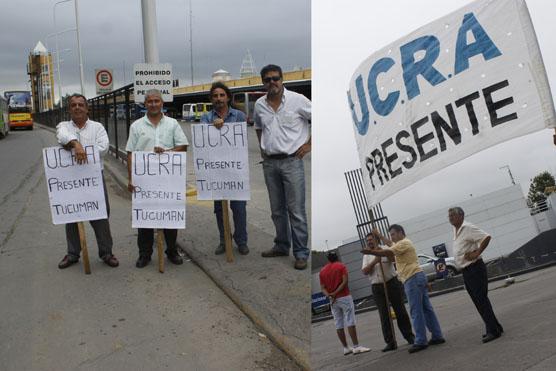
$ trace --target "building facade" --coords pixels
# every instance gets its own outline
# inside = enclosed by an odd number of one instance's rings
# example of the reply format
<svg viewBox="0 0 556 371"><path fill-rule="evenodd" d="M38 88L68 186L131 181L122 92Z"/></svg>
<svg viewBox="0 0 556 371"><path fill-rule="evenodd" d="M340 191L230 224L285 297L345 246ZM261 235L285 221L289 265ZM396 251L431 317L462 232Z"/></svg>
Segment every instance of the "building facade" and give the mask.
<svg viewBox="0 0 556 371"><path fill-rule="evenodd" d="M41 42L39 41L33 50L30 54L27 68L30 78L33 107L33 112L36 113L50 110L54 108L54 80L53 73L52 56Z"/></svg>

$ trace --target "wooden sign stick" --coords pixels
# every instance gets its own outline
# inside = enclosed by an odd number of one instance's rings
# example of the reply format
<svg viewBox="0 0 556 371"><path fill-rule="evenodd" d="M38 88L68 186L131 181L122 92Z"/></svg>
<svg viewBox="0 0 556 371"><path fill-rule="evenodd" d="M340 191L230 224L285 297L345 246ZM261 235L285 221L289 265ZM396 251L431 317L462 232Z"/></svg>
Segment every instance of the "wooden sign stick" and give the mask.
<svg viewBox="0 0 556 371"><path fill-rule="evenodd" d="M164 233L163 229L158 229L157 232L157 243L158 263L159 271L160 273L164 273L164 256L163 252L164 242Z"/></svg>
<svg viewBox="0 0 556 371"><path fill-rule="evenodd" d="M86 242L86 238L84 226L83 222L78 222L78 229L80 241L82 255L84 267L85 274L91 274L91 272L88 251Z"/></svg>
<svg viewBox="0 0 556 371"><path fill-rule="evenodd" d="M226 255L226 259L228 263L234 262L234 257L232 247L231 231L229 217L229 200L221 200L223 215L224 235L225 249Z"/></svg>
<svg viewBox="0 0 556 371"><path fill-rule="evenodd" d="M389 321L393 338L393 340L396 347L397 343L395 331L393 323L393 320L391 312L391 307L388 294L386 281L385 277L384 270L382 263L382 258L381 256L379 263L382 275L383 281L383 288L385 293L386 305L387 305Z"/></svg>

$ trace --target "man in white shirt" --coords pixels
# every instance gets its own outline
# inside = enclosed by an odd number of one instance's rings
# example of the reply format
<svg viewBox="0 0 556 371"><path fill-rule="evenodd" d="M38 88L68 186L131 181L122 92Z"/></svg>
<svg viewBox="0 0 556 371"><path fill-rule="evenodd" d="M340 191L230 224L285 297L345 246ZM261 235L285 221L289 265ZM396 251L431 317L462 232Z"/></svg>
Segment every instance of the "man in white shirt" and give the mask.
<svg viewBox="0 0 556 371"><path fill-rule="evenodd" d="M395 313L399 330L409 344L414 344L414 336L409 317L404 304L402 291L403 287L397 276L393 262L390 258L368 255L363 255L362 268L362 272L370 278L373 298L377 306L381 322L381 327L386 347L381 351L385 352L395 350L397 346L394 340L393 331L390 320L389 308L387 304L385 295L383 273L386 280L386 288L389 301ZM370 232L366 238L367 248L370 249L380 248L378 239ZM382 271L379 263L382 262Z"/></svg>
<svg viewBox="0 0 556 371"><path fill-rule="evenodd" d="M281 67L274 65L267 65L261 71L261 75L267 94L256 101L254 117L255 126L261 149L261 154L263 158L263 169L270 202L272 218L276 231L273 248L262 253L262 257L288 256L291 245L295 259L295 269L306 269L309 255L308 242L308 231L305 204L305 179L303 157L311 151L310 123L311 115L311 101L300 94L286 90L283 85L283 77Z"/></svg>
<svg viewBox="0 0 556 371"><path fill-rule="evenodd" d="M106 131L101 123L89 120L88 115L88 103L85 97L79 94L74 94L68 98L71 121L66 121L58 123L56 132L58 143L68 150L74 149L76 161L80 164L87 162L87 156L83 146L92 145L96 145L99 151L101 158L107 153L109 146L109 140ZM120 264L112 252L113 243L108 219L102 219L100 220L92 220L90 223L94 230L99 250L99 257L108 265L112 267L116 267ZM65 225L67 245L67 254L58 265L59 269L64 269L78 262L80 255L81 247L77 223L69 223ZM109 204L106 186L103 179L103 185L105 196L107 212L110 213Z"/></svg>
<svg viewBox="0 0 556 371"><path fill-rule="evenodd" d="M482 338L484 344L500 337L503 331L502 327L498 321L493 311L491 303L488 297L488 279L486 266L482 260L481 255L488 245L492 237L474 225L464 221L464 210L460 207L451 207L448 212L449 221L454 227L454 236L453 251L455 258L455 262L462 271L466 289L477 309L486 326L486 333Z"/></svg>
<svg viewBox="0 0 556 371"><path fill-rule="evenodd" d="M128 172L128 191L132 193L136 187L131 183L132 151L152 151L156 153L161 153L169 151L187 151L188 141L181 127L175 119L165 116L162 111L163 103L161 92L156 89L146 91L144 103L147 110L145 116L137 120L131 125L128 140L126 145ZM136 264L136 268L142 268L149 264L153 250L154 236L154 230L149 228L138 228L138 236L137 240L139 251L139 256ZM169 261L177 265L183 264L183 258L178 254L176 244L178 229L163 229L166 246L166 254Z"/></svg>

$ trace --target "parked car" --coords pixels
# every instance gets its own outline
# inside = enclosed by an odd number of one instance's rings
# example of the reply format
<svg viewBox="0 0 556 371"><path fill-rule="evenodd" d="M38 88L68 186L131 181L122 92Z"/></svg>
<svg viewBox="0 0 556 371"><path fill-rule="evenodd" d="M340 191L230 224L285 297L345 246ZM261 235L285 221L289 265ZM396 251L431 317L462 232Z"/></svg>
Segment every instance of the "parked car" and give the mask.
<svg viewBox="0 0 556 371"><path fill-rule="evenodd" d="M321 292L317 293L312 294L312 312L314 315L320 313L330 311L330 302L328 298Z"/></svg>
<svg viewBox="0 0 556 371"><path fill-rule="evenodd" d="M424 254L418 254L418 258L420 266L423 270L427 277L428 281L433 281L437 278L437 274L435 266L435 263L439 258L431 256ZM457 268L454 257L448 257L444 259L446 264L446 268L448 272L447 277L452 277L457 275L461 272Z"/></svg>

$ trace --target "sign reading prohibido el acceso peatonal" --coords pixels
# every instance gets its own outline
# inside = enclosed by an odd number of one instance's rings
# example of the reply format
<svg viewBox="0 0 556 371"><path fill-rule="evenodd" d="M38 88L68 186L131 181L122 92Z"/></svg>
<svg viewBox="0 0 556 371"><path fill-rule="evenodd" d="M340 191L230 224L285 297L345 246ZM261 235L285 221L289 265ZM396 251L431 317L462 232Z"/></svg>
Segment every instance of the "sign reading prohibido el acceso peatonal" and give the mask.
<svg viewBox="0 0 556 371"><path fill-rule="evenodd" d="M73 153L61 147L51 147L43 149L43 159L53 224L62 224L107 218L107 214L101 168L101 159L97 148L92 145L84 147L87 157L87 163L78 164Z"/></svg>
<svg viewBox="0 0 556 371"><path fill-rule="evenodd" d="M194 165L196 177L198 200L250 200L250 194L247 129L245 121L236 123L226 123L219 129L211 124L191 124L194 154Z"/></svg>
<svg viewBox="0 0 556 371"><path fill-rule="evenodd" d="M135 187L132 197L132 228L153 228L184 229L186 225L185 192L186 184L186 152L168 152L160 153L138 151L132 153L132 183Z"/></svg>
<svg viewBox="0 0 556 371"><path fill-rule="evenodd" d="M373 53L356 69L349 86L348 97L368 201L373 205L423 178L449 165L496 144L546 128L556 128L554 107L540 51L529 14L524 0L479 0L418 29L409 35Z"/></svg>
<svg viewBox="0 0 556 371"><path fill-rule="evenodd" d="M146 93L151 89L156 89L160 91L164 102L173 102L173 96L172 64L167 63L160 63L154 64L144 63L134 64L134 99L135 103L144 103Z"/></svg>

